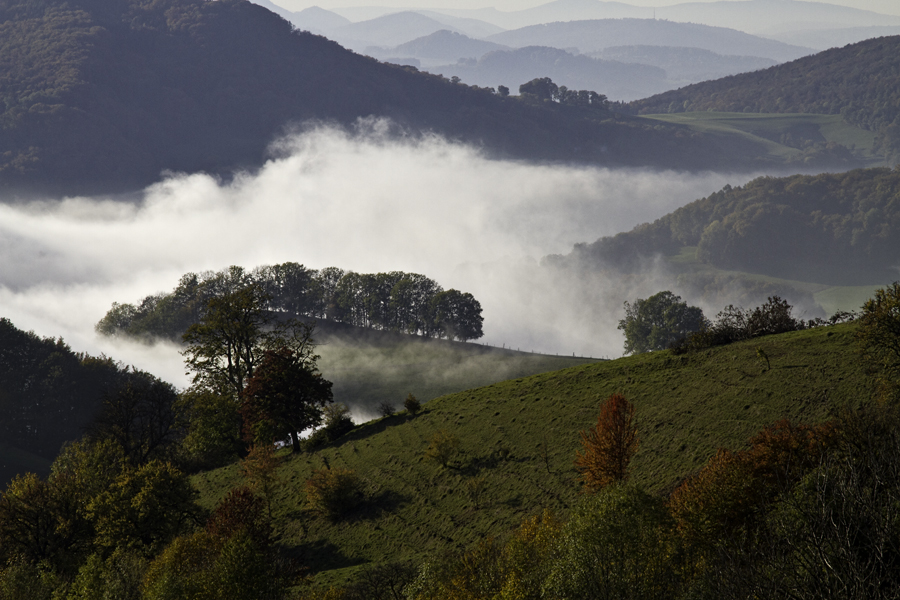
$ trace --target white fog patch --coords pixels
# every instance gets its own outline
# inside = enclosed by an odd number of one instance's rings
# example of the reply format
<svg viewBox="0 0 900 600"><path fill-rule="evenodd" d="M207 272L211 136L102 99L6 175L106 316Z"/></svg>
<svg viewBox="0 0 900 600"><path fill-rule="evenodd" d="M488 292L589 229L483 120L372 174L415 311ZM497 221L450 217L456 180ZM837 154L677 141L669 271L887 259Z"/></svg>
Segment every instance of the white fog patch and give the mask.
<svg viewBox="0 0 900 600"><path fill-rule="evenodd" d="M398 270L425 273L445 286L472 292L484 307L486 342L542 352L599 356L620 354L622 341L615 329L622 301L643 287L602 280L571 282L537 268L537 260L550 253L568 253L576 242L589 242L657 218L728 183L741 185L750 177L715 173L689 174L563 166L538 166L510 161L487 160L472 148L431 136L420 140L392 140L381 134L377 124L364 135L322 127L280 141L277 155L256 173L239 175L226 184L204 174L172 174L145 190L139 203L73 197L23 204L0 205L0 310L19 327L46 336L63 336L75 350L107 354L183 385L187 382L175 346L150 347L99 338L92 328L114 302L134 302L149 294L171 290L184 272L295 261L316 269L332 265L363 272Z"/></svg>

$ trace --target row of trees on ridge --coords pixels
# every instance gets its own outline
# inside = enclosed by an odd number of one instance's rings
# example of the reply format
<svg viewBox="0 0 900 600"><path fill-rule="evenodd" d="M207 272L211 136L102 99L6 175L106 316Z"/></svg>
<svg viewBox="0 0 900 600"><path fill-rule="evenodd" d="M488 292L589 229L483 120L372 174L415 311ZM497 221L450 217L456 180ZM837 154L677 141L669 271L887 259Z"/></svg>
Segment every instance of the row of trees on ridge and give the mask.
<svg viewBox="0 0 900 600"><path fill-rule="evenodd" d="M316 270L291 262L248 270L233 266L218 272L190 273L183 275L173 292L149 295L137 304L115 303L96 326L98 332L107 335L177 338L203 317L210 300L249 286L256 286L264 293L266 310L288 316L327 320L367 328L466 341L483 336L481 305L471 294L454 289L444 290L438 283L424 275L397 271L373 274L363 274L332 267Z"/></svg>

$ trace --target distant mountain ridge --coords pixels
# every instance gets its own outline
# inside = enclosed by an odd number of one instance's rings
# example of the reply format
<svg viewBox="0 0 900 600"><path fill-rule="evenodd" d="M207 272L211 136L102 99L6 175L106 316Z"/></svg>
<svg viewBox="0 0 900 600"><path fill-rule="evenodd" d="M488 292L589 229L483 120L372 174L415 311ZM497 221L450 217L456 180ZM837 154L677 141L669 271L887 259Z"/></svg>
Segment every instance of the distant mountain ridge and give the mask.
<svg viewBox="0 0 900 600"><path fill-rule="evenodd" d="M720 54L765 57L781 62L791 60L813 53L813 50L753 36L736 30L689 23L680 23L650 19L603 19L593 20L547 23L504 32L490 36L487 40L513 47L538 45L565 49L575 47L582 53L592 53L612 46L635 45L647 45L700 48Z"/></svg>
<svg viewBox="0 0 900 600"><path fill-rule="evenodd" d="M650 65L664 69L668 80L674 83L691 83L715 79L738 73L757 70L773 66L778 63L771 59L749 56L723 55L697 48L684 48L661 46L612 46L590 55L597 58Z"/></svg>
<svg viewBox="0 0 900 600"><path fill-rule="evenodd" d="M426 67L437 64L454 63L461 59L471 58L477 59L492 51L499 50L507 50L508 47L491 42L471 38L460 33L444 29L391 48L377 47L367 47L365 53L381 60L392 58L412 58L420 60Z"/></svg>
<svg viewBox="0 0 900 600"><path fill-rule="evenodd" d="M575 55L560 49L537 46L531 46L513 50L493 51L475 60L434 67L434 71L449 75L459 76L465 83L482 86L504 85L516 94L520 85L536 78L549 77L557 84L576 90L583 89L597 91L606 95L612 100L626 100L644 97L668 88L665 71L657 67L640 64L628 64L618 61L597 59L582 55Z"/></svg>
<svg viewBox="0 0 900 600"><path fill-rule="evenodd" d="M891 25L900 24L900 17L823 2L799 0L723 0L712 2L686 2L664 6L635 6L614 1L594 0L557 0L526 9L505 11L494 8L466 9L443 8L437 11L450 15L475 18L508 29L515 29L538 24L560 21L631 18L644 19L663 19L685 23L689 22L731 28L759 35L770 35L786 28L801 29L792 25L805 23L807 27L819 29ZM397 10L384 7L335 8L334 11L353 20L369 19Z"/></svg>

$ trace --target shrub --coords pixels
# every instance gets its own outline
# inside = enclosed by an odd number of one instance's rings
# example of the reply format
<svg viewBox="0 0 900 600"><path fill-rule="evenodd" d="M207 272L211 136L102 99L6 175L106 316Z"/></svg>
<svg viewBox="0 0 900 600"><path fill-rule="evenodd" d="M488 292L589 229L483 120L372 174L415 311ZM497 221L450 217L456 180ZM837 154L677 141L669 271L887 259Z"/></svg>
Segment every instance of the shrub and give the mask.
<svg viewBox="0 0 900 600"><path fill-rule="evenodd" d="M324 426L313 433L306 441L305 445L307 449L315 449L323 446L337 439L354 428L354 424L349 414L349 408L345 405L341 403L328 405L323 409L324 419Z"/></svg>
<svg viewBox="0 0 900 600"><path fill-rule="evenodd" d="M364 494L362 481L355 471L348 469L326 467L321 469L315 469L305 485L307 503L310 509L332 519L336 519L344 515L362 502Z"/></svg>
<svg viewBox="0 0 900 600"><path fill-rule="evenodd" d="M887 398L900 396L900 282L895 282L886 288L877 290L874 297L870 299L864 304L860 318L857 339L859 350L867 366L875 375L881 385L883 395Z"/></svg>
<svg viewBox="0 0 900 600"><path fill-rule="evenodd" d="M410 392L407 397L404 401L404 407L410 415L415 416L421 409L421 404L415 396Z"/></svg>
<svg viewBox="0 0 900 600"><path fill-rule="evenodd" d="M395 407L390 402L384 401L379 404L379 414L383 417L388 417L392 416L395 412Z"/></svg>
<svg viewBox="0 0 900 600"><path fill-rule="evenodd" d="M573 513L563 529L551 557L550 573L544 584L542 597L557 598L606 598L651 600L677 597L678 583L677 571L671 559L675 552L670 519L661 500L631 486L618 485L605 488L599 494L587 497Z"/></svg>
<svg viewBox="0 0 900 600"><path fill-rule="evenodd" d="M433 435L425 452L425 456L446 468L451 460L456 456L459 451L459 439L454 435L443 430L439 430Z"/></svg>

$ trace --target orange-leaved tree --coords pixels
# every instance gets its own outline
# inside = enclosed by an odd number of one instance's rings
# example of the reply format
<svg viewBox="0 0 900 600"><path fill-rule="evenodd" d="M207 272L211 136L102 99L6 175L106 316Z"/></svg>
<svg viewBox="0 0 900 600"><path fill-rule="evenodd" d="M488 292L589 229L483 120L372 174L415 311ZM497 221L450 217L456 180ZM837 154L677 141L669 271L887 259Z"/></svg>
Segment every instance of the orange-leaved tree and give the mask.
<svg viewBox="0 0 900 600"><path fill-rule="evenodd" d="M626 479L629 462L637 450L638 442L637 432L634 423L635 408L622 394L613 394L602 404L596 426L581 432L583 451L576 454L575 466L580 472L585 491L594 492L613 483Z"/></svg>

